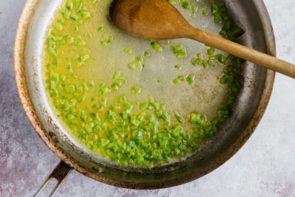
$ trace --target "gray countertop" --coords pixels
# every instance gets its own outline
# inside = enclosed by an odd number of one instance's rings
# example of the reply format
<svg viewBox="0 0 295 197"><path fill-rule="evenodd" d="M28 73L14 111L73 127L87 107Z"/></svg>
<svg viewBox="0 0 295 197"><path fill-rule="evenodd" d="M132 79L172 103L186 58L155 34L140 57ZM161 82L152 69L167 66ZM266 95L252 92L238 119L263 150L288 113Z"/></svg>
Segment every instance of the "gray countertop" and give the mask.
<svg viewBox="0 0 295 197"><path fill-rule="evenodd" d="M172 188L160 190L141 191L116 188L92 180L76 172L71 172L55 196L76 196L129 197L144 197L159 196L176 197L180 196L189 197L197 196L206 197L250 197L295 197L295 80L277 74L273 95L266 113L256 131L244 147L231 159L222 166L205 177L184 185ZM0 7L0 196L31 196L54 167L58 164L59 160L44 144L34 131L27 119L20 104L16 90L13 72L12 54L14 38L18 20L25 0L0 0ZM276 0L264 0L270 13L276 35L278 56L295 63L295 0L280 1Z"/></svg>

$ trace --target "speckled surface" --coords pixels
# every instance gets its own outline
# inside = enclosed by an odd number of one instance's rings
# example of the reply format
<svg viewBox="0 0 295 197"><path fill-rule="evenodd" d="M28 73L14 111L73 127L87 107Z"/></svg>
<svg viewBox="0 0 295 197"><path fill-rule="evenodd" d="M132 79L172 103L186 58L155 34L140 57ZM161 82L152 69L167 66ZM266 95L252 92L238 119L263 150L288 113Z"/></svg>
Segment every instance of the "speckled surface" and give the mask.
<svg viewBox="0 0 295 197"><path fill-rule="evenodd" d="M295 80L277 74L274 92L270 104L264 117L256 131L245 146L228 162L210 174L196 181L180 186L163 190L141 191L122 189L113 187L96 182L76 172L71 172L55 196L61 197L66 196L74 197L79 196L90 197L94 196L109 197L176 197L180 196L187 197L199 196L204 197L253 197L295 197L295 191ZM0 196L31 196L49 173L59 162L52 152L44 145L32 128L24 114L17 95L13 73L12 52L16 26L21 10L26 0L0 0L0 7ZM295 63L295 19L295 1L291 0L280 1L276 0L265 0L273 22L277 41L278 56Z"/></svg>

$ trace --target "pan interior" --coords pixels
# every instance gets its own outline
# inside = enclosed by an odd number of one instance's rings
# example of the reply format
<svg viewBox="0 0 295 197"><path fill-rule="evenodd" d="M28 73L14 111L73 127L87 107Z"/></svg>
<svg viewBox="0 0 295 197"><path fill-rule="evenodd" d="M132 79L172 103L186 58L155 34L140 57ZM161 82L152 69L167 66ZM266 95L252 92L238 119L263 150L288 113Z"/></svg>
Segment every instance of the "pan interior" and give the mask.
<svg viewBox="0 0 295 197"><path fill-rule="evenodd" d="M114 181L116 185L120 182L125 182L136 185L137 184L150 185L167 182L173 180L182 179L190 174L193 176L200 176L206 173L206 169L210 168L213 169L212 158L216 158L241 136L257 109L264 87L266 74L266 70L249 63L244 64L244 85L241 92L233 114L222 126L220 130L210 143L206 144L203 149L184 161L179 162L157 167L147 170L133 170L127 174L123 171L129 169L121 169L115 164L98 156L83 146L71 135L67 132L64 124L57 118L56 113L52 108L46 94L44 81L43 80L42 60L44 41L49 26L54 15L64 1L54 1L46 0L38 3L28 34L26 50L26 77L30 95L35 109L48 135L54 142L58 148L62 150L67 157L74 161L80 166L93 174L92 176L98 179L109 180ZM177 98L171 104L172 107L184 109L180 104L179 100L185 100L190 97L185 104L190 103L189 108L203 108L203 112L210 118L214 112L225 99L226 89L217 84L216 76L222 72L222 66L217 66L211 69L210 75L204 73L198 77L206 78L206 83L201 86L204 92L213 93L212 87L216 87L215 92L220 90L216 102L205 102L209 98L200 98L179 93L175 94L173 83L166 89L149 89L163 100L173 97ZM260 16L255 4L251 1L244 2L226 3L232 15L235 16L236 22L246 30L246 34L242 37L241 42L249 46L262 51L266 51L265 37L262 22L256 19ZM173 54L167 52L163 54L171 57L160 62L164 65L157 67L157 72L149 72L144 76L148 79L156 74L160 78L165 80L166 76L171 80L174 71L169 73L165 68L165 64L173 65L175 63L169 61L173 59ZM217 34L219 27L215 25L207 26L208 21L204 21L190 20L197 25L202 25ZM179 40L189 47L199 50L204 46L185 40ZM139 42L144 42L148 46L149 42L137 40L129 43L135 45ZM154 53L157 57L154 61L161 60L162 54ZM163 91L165 91L165 97L161 97ZM153 88L156 86L152 85L148 88ZM100 73L93 73L95 76ZM116 49L110 48L114 50L119 53ZM251 16L247 15L251 12ZM146 84L139 84L143 86Z"/></svg>

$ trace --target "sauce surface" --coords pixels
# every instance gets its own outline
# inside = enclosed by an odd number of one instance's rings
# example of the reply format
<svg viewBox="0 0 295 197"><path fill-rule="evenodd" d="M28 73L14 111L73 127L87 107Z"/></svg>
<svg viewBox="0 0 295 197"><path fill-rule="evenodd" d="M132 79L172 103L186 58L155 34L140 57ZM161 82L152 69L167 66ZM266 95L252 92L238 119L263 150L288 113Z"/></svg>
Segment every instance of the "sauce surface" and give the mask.
<svg viewBox="0 0 295 197"><path fill-rule="evenodd" d="M49 99L58 117L70 133L78 141L94 153L120 165L139 167L149 167L170 163L186 157L196 151L215 135L221 125L231 112L231 108L242 85L241 80L241 60L212 48L207 47L199 43L184 39L169 41L149 41L132 37L120 31L111 24L108 18L108 13L111 0L66 0L54 18L49 30L44 47L44 81ZM225 6L214 1L200 1L178 0L180 1L168 1L173 4L182 12L189 22L197 26L230 38L241 35L242 31L234 25L226 14Z"/></svg>

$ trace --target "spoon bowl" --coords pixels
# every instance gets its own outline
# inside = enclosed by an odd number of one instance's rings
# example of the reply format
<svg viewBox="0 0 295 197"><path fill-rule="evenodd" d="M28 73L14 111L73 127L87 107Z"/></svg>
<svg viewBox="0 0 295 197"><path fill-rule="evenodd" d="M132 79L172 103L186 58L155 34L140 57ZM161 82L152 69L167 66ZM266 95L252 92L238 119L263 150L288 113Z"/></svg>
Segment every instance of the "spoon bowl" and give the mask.
<svg viewBox="0 0 295 197"><path fill-rule="evenodd" d="M186 37L191 27L188 22L184 19L179 11L165 0L123 0L115 0L112 4L110 11L110 15L111 19L119 28L132 35L142 37L146 39L153 40L165 40L170 39L181 38Z"/></svg>

